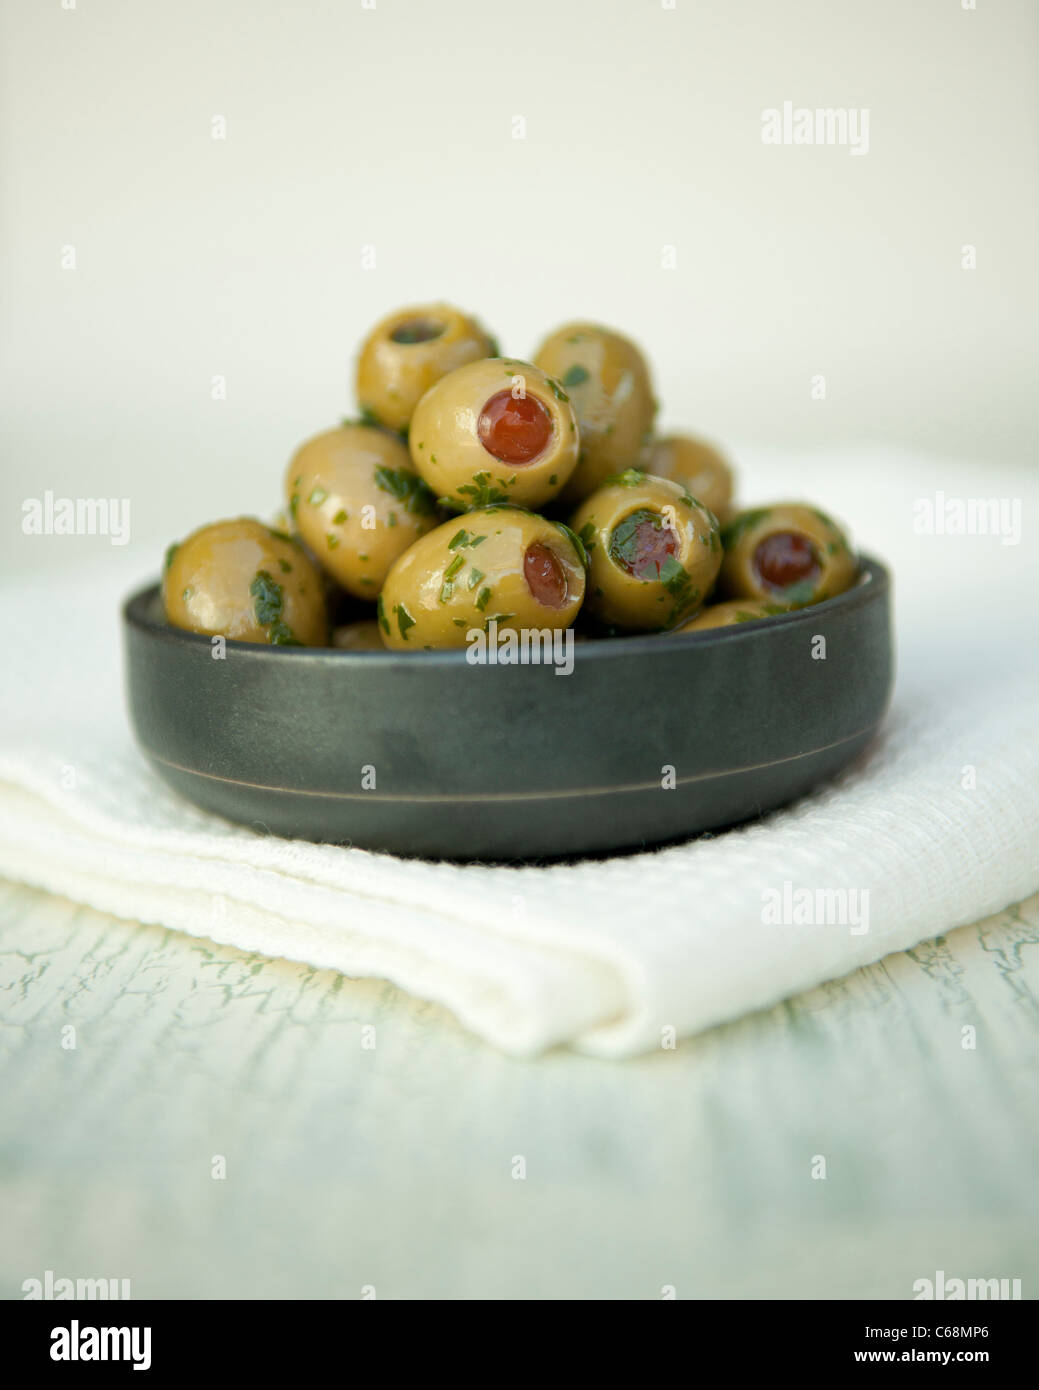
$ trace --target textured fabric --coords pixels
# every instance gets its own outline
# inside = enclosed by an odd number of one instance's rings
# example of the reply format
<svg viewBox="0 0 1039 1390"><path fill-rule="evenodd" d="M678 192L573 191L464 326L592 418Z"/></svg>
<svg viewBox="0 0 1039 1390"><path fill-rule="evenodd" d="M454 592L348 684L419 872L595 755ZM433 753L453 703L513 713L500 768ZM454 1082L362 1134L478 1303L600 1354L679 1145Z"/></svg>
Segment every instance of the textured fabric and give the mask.
<svg viewBox="0 0 1039 1390"><path fill-rule="evenodd" d="M128 919L161 924L242 948L387 980L451 1008L463 1023L503 1049L525 1055L566 1040L601 1056L623 1056L741 1014L997 910L1039 889L1039 645L1031 609L1039 575L1026 545L1036 486L1025 479L898 456L799 463L803 493L858 521L859 538L893 565L899 596L901 684L884 732L872 749L830 787L751 826L662 851L554 867L510 868L436 864L261 836L198 811L165 788L136 752L123 714L117 600L152 568L145 557L103 558L84 583L55 570L7 597L7 636L19 658L3 683L4 718L0 735L0 872ZM938 486L950 494L1025 497L1025 539L1007 546L995 537L916 535L911 502ZM805 922L789 909L803 891L845 890L856 920ZM760 467L752 497L783 495L775 479L790 475L790 460ZM773 925L771 904L788 920Z"/></svg>

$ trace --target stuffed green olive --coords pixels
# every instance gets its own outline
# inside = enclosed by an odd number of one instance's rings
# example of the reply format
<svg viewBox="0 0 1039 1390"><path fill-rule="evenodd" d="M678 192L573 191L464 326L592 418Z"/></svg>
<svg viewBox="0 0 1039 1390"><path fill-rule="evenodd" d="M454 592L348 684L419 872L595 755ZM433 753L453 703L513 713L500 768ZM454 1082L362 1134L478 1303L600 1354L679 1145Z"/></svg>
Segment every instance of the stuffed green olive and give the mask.
<svg viewBox="0 0 1039 1390"><path fill-rule="evenodd" d="M466 647L474 631L486 631L492 619L500 630L561 630L570 626L580 610L585 592L586 576L580 545L564 526L510 505L476 509L433 529L399 558L387 577L378 608L383 643L392 649L413 650Z"/></svg>
<svg viewBox="0 0 1039 1390"><path fill-rule="evenodd" d="M293 524L320 564L337 583L353 596L374 601L392 564L409 546L436 524L435 498L412 468L408 452L401 440L389 432L368 425L347 423L309 439L294 455L285 475L285 491Z"/></svg>
<svg viewBox="0 0 1039 1390"><path fill-rule="evenodd" d="M855 582L859 565L844 533L831 518L814 508L800 503L783 503L739 512L722 530L724 557L719 578L719 597L755 599L782 603L792 607L804 607L841 594Z"/></svg>
<svg viewBox="0 0 1039 1390"><path fill-rule="evenodd" d="M570 396L578 421L581 445L580 461L566 488L564 501L577 502L603 483L607 477L631 466L642 466L648 459L650 438L657 407L648 367L639 347L618 332L590 323L573 321L556 330L542 344L533 358L537 365L561 384Z"/></svg>
<svg viewBox="0 0 1039 1390"><path fill-rule="evenodd" d="M406 430L419 399L438 379L464 365L498 352L497 344L472 317L447 304L437 303L401 309L381 320L370 333L361 348L356 373L357 400L363 412L377 422L400 433Z"/></svg>
<svg viewBox="0 0 1039 1390"><path fill-rule="evenodd" d="M579 441L576 417L566 392L539 368L513 359L492 358L467 365L444 377L424 395L415 410L409 437L412 464L437 496L458 509L505 503L537 508L559 496L577 464Z"/></svg>
<svg viewBox="0 0 1039 1390"><path fill-rule="evenodd" d="M209 524L169 549L162 584L162 597L167 619L174 626L191 631L254 643L313 646L325 644L328 628L323 578L299 544L291 538L249 517Z"/></svg>
<svg viewBox="0 0 1039 1390"><path fill-rule="evenodd" d="M711 512L676 483L634 470L627 470L587 497L571 518L571 526L586 548L589 564L588 614L604 626L635 631L666 630L688 618L703 602L712 589L722 558L718 522Z"/></svg>

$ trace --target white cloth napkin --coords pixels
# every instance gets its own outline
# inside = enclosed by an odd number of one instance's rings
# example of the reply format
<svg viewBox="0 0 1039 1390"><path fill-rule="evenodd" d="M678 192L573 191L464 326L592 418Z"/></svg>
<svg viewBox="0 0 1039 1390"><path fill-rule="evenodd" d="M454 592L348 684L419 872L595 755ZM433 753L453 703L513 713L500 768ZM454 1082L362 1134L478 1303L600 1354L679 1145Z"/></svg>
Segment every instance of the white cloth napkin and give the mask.
<svg viewBox="0 0 1039 1390"><path fill-rule="evenodd" d="M465 1025L509 1053L530 1054L564 1041L601 1056L619 1057L667 1043L999 910L1039 889L1039 648L1035 611L1039 568L1029 544L1039 488L1031 475L876 453L758 462L742 491L753 500L800 493L855 522L858 541L893 565L899 597L901 684L884 732L873 749L832 786L753 825L661 851L549 868L463 867L265 837L202 813L165 788L135 749L122 706L119 598L155 568L146 556L107 553L85 577L57 569L5 586L5 648L16 655L0 688L0 872L123 918L164 925L241 948L386 980L450 1008ZM920 536L913 532L913 501L938 489L950 495L1022 498L1024 535L1016 546L990 536ZM803 890L848 890L869 923L770 925L768 907Z"/></svg>

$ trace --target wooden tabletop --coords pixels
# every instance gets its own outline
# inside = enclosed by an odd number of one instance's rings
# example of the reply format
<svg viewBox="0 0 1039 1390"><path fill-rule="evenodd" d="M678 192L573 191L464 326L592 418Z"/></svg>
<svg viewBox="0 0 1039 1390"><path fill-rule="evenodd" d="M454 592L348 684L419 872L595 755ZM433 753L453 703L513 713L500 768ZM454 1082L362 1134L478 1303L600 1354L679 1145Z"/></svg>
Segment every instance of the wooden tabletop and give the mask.
<svg viewBox="0 0 1039 1390"><path fill-rule="evenodd" d="M911 1297L917 1279L1021 1278L1025 1299L1039 1292L1036 1173L1039 1168L1039 898L669 1050L622 1063L594 1061L561 1049L533 1061L511 1060L464 1032L447 1012L378 981L354 980L106 916L18 885L0 884L0 1040L4 1052L0 1125L0 1295L20 1299L23 1281L44 1276L130 1279L133 1297L446 1298Z"/></svg>

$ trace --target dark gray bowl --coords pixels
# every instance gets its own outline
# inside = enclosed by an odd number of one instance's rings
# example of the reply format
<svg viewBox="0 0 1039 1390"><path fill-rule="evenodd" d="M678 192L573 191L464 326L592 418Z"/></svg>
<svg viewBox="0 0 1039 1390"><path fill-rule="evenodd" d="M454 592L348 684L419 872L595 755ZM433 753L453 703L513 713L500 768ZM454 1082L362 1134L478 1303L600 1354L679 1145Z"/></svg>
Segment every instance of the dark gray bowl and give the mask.
<svg viewBox="0 0 1039 1390"><path fill-rule="evenodd" d="M774 619L675 637L636 637L575 644L572 674L558 676L551 665L469 665L464 651L399 653L272 647L228 641L225 660L213 659L210 639L166 624L155 585L130 598L124 609L129 705L139 743L162 778L202 808L279 835L431 857L508 860L566 856L653 845L740 822L791 801L844 767L868 744L885 713L892 679L888 574L881 565L866 559L855 588L820 605ZM826 639L825 660L813 657L819 635Z"/></svg>

